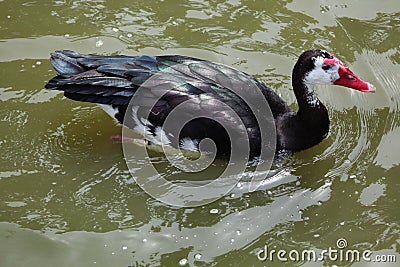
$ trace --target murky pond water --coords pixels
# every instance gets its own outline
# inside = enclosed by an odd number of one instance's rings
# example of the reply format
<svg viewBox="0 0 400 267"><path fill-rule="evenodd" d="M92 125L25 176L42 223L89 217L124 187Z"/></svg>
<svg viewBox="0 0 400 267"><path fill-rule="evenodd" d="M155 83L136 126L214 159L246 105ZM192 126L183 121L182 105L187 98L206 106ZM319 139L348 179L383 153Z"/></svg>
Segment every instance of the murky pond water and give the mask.
<svg viewBox="0 0 400 267"><path fill-rule="evenodd" d="M348 249L373 252L371 259L378 255L395 255L400 262L400 215L399 204L400 178L400 4L399 0L365 1L324 0L318 1L118 1L50 1L2 0L0 7L0 266L133 266L137 265L172 266L184 265L203 266L324 265L352 265L351 261L328 259L324 262L282 261L276 257L262 262L257 257L261 249L292 251L338 249L337 240L346 239ZM315 147L296 154L286 161L274 167L275 175L266 180L262 189L251 193L241 193L240 188L215 202L195 208L179 208L168 206L152 198L136 185L124 161L121 145L111 142L109 136L120 133L121 129L97 105L66 100L61 93L44 89L44 85L55 73L48 60L49 53L58 49L70 49L84 53L140 55L181 54L217 61L254 75L275 89L292 107L297 106L290 84L291 68L301 52L314 47L326 49L335 53L362 77L376 85L377 93L368 95L333 86L317 88L318 95L328 108L331 120L331 130L327 139ZM165 157L154 159L167 172ZM353 264L366 267L366 262Z"/></svg>

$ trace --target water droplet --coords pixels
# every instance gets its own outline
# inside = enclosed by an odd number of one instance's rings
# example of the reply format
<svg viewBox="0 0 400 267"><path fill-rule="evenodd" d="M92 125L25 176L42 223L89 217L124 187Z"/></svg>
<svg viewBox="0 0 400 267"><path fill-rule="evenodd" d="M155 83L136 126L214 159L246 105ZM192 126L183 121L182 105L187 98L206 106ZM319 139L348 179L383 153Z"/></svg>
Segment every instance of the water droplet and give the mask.
<svg viewBox="0 0 400 267"><path fill-rule="evenodd" d="M113 28L111 29L115 32L118 32L120 30L117 28Z"/></svg>
<svg viewBox="0 0 400 267"><path fill-rule="evenodd" d="M130 33L128 33L127 36L129 38L131 38L133 35Z"/></svg>
<svg viewBox="0 0 400 267"><path fill-rule="evenodd" d="M104 45L102 44L104 44L102 40L98 40L97 42L96 40L96 47L100 47Z"/></svg>
<svg viewBox="0 0 400 267"><path fill-rule="evenodd" d="M323 204L321 203L323 202L319 201L316 203L320 206Z"/></svg>
<svg viewBox="0 0 400 267"><path fill-rule="evenodd" d="M356 175L351 175L348 177L352 179L356 178Z"/></svg>
<svg viewBox="0 0 400 267"><path fill-rule="evenodd" d="M235 197L235 195L236 194L232 193L230 195L231 198Z"/></svg>
<svg viewBox="0 0 400 267"><path fill-rule="evenodd" d="M203 256L199 253L198 253L194 255L194 257L196 260L200 260L202 257Z"/></svg>
<svg viewBox="0 0 400 267"><path fill-rule="evenodd" d="M65 34L65 35L63 36L67 38L71 36L69 34Z"/></svg>
<svg viewBox="0 0 400 267"><path fill-rule="evenodd" d="M123 246L122 249L123 250L127 250L128 247L127 246Z"/></svg>
<svg viewBox="0 0 400 267"><path fill-rule="evenodd" d="M10 19L11 17L12 16L8 15L7 18Z"/></svg>
<svg viewBox="0 0 400 267"><path fill-rule="evenodd" d="M181 266L185 266L188 262L188 260L184 258L185 259L181 259L179 262L180 267Z"/></svg>
<svg viewBox="0 0 400 267"><path fill-rule="evenodd" d="M115 255L115 252L110 253L113 255Z"/></svg>
<svg viewBox="0 0 400 267"><path fill-rule="evenodd" d="M343 226L345 224L344 220L343 222L338 223Z"/></svg>
<svg viewBox="0 0 400 267"><path fill-rule="evenodd" d="M238 182L237 185L238 188L241 188L242 187L242 183Z"/></svg>
<svg viewBox="0 0 400 267"><path fill-rule="evenodd" d="M143 243L144 241L144 243L148 241L145 237L142 241Z"/></svg>
<svg viewBox="0 0 400 267"><path fill-rule="evenodd" d="M298 211L299 214L303 214L303 211L301 210Z"/></svg>
<svg viewBox="0 0 400 267"><path fill-rule="evenodd" d="M33 65L30 67L34 68L37 66Z"/></svg>
<svg viewBox="0 0 400 267"><path fill-rule="evenodd" d="M268 195L272 195L272 193L269 189L267 192Z"/></svg>
<svg viewBox="0 0 400 267"><path fill-rule="evenodd" d="M233 237L231 240L231 243L235 242L235 239Z"/></svg>
<svg viewBox="0 0 400 267"><path fill-rule="evenodd" d="M320 234L314 234L315 239L316 238L320 237Z"/></svg>
<svg viewBox="0 0 400 267"><path fill-rule="evenodd" d="M236 234L239 235L241 235L241 230L236 230Z"/></svg>
<svg viewBox="0 0 400 267"><path fill-rule="evenodd" d="M218 214L219 212L219 210L214 208L215 209L211 209L210 212L212 214Z"/></svg>
<svg viewBox="0 0 400 267"><path fill-rule="evenodd" d="M41 61L38 61L37 60L36 65L41 65Z"/></svg>
<svg viewBox="0 0 400 267"><path fill-rule="evenodd" d="M52 185L56 185L57 183L56 182L52 182Z"/></svg>

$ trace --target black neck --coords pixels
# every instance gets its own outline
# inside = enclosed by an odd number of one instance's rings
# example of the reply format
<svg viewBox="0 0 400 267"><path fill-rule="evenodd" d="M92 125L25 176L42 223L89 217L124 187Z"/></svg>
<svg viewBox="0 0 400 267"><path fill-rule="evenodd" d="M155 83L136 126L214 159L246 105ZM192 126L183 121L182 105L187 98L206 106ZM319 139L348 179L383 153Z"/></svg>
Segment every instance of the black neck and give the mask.
<svg viewBox="0 0 400 267"><path fill-rule="evenodd" d="M299 114L317 109L320 107L324 107L320 101L315 94L314 90L313 85L305 83L304 78L306 71L303 65L301 62L297 62L293 69L292 78L292 84L295 95L298 103L299 109Z"/></svg>
<svg viewBox="0 0 400 267"><path fill-rule="evenodd" d="M320 101L315 94L313 85L304 83L304 77L307 72L306 72L301 64L297 63L296 64L293 70L292 81L293 89L298 103L299 109L296 116L298 120L298 127L297 131L301 132L309 138L310 144L305 144L305 146L310 146L319 142L325 137L329 130L329 116L326 108Z"/></svg>

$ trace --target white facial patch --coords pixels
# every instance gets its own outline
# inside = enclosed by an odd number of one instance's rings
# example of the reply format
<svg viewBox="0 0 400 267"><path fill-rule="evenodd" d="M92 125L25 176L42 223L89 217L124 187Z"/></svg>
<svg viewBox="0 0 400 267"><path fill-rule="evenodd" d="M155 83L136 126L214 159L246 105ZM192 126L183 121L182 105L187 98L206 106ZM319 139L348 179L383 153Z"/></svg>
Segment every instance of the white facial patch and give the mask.
<svg viewBox="0 0 400 267"><path fill-rule="evenodd" d="M304 82L309 85L311 85L310 87L312 88L314 84L333 84L333 82L340 78L338 71L339 71L339 67L336 65L329 65L330 67L329 69L325 70L322 68L324 65L325 58L320 56L313 58L314 64L315 65L314 69L309 72L305 75Z"/></svg>

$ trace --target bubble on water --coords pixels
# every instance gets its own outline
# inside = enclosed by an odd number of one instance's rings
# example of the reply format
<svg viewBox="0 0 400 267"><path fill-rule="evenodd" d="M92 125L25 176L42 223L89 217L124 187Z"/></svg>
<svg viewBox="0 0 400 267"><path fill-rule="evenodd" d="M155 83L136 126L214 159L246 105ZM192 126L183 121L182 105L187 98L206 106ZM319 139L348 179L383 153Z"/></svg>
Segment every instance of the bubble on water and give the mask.
<svg viewBox="0 0 400 267"><path fill-rule="evenodd" d="M36 65L41 65L41 61L38 61L37 60Z"/></svg>
<svg viewBox="0 0 400 267"><path fill-rule="evenodd" d="M314 234L313 236L316 238L320 237L320 234Z"/></svg>
<svg viewBox="0 0 400 267"><path fill-rule="evenodd" d="M241 230L236 230L236 234L239 235L241 235Z"/></svg>
<svg viewBox="0 0 400 267"><path fill-rule="evenodd" d="M144 241L144 243L148 241L145 237L142 241L143 243Z"/></svg>
<svg viewBox="0 0 400 267"><path fill-rule="evenodd" d="M323 202L319 201L316 203L320 206L323 204L321 203Z"/></svg>
<svg viewBox="0 0 400 267"><path fill-rule="evenodd" d="M235 197L235 195L236 194L232 193L230 195L231 198Z"/></svg>
<svg viewBox="0 0 400 267"><path fill-rule="evenodd" d="M267 193L268 195L272 195L272 191L268 190Z"/></svg>
<svg viewBox="0 0 400 267"><path fill-rule="evenodd" d="M242 187L242 183L238 182L237 184L237 188L241 188Z"/></svg>
<svg viewBox="0 0 400 267"><path fill-rule="evenodd" d="M356 178L356 175L351 175L348 177L352 179Z"/></svg>
<svg viewBox="0 0 400 267"><path fill-rule="evenodd" d="M342 226L346 223L343 221L339 223L341 226Z"/></svg>
<svg viewBox="0 0 400 267"><path fill-rule="evenodd" d="M119 29L114 27L114 28L111 29L115 32L118 32L119 30Z"/></svg>
<svg viewBox="0 0 400 267"><path fill-rule="evenodd" d="M231 240L231 243L235 242L235 239L233 237Z"/></svg>
<svg viewBox="0 0 400 267"><path fill-rule="evenodd" d="M129 38L131 38L133 35L130 33L128 33L127 36Z"/></svg>
<svg viewBox="0 0 400 267"><path fill-rule="evenodd" d="M11 17L12 16L8 15L7 18L10 19Z"/></svg>
<svg viewBox="0 0 400 267"><path fill-rule="evenodd" d="M184 258L185 259L181 259L179 262L180 267L181 266L185 266L188 262L188 260Z"/></svg>
<svg viewBox="0 0 400 267"><path fill-rule="evenodd" d="M115 252L111 252L112 255L115 255Z"/></svg>
<svg viewBox="0 0 400 267"><path fill-rule="evenodd" d="M69 34L65 34L65 35L63 36L67 38L71 36Z"/></svg>
<svg viewBox="0 0 400 267"><path fill-rule="evenodd" d="M219 210L215 208L213 209L211 209L210 212L212 214L218 214L219 212Z"/></svg>
<svg viewBox="0 0 400 267"><path fill-rule="evenodd" d="M104 45L102 44L104 44L102 40L98 40L97 42L96 40L96 45L95 43L96 47L100 47Z"/></svg>
<svg viewBox="0 0 400 267"><path fill-rule="evenodd" d="M200 253L198 253L194 255L194 258L197 260L201 260L202 256Z"/></svg>
<svg viewBox="0 0 400 267"><path fill-rule="evenodd" d="M127 250L129 248L127 246L123 246L122 249L123 250Z"/></svg>
<svg viewBox="0 0 400 267"><path fill-rule="evenodd" d="M57 183L56 182L52 182L52 185L56 185Z"/></svg>

